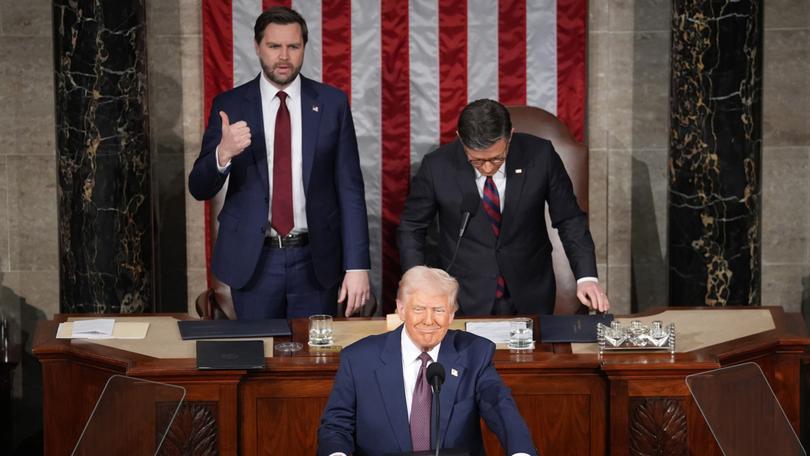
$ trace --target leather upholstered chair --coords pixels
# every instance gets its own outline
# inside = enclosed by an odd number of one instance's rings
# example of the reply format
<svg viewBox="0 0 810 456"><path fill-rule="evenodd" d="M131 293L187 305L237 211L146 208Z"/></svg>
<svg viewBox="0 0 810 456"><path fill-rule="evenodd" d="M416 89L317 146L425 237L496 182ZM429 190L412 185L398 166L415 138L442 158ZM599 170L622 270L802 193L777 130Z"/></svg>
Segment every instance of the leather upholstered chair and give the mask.
<svg viewBox="0 0 810 456"><path fill-rule="evenodd" d="M236 315L231 294L230 287L211 275L211 288L203 292L196 298L195 305L198 315L203 319L236 319ZM217 237L219 223L217 217L223 205L227 189L227 181L220 192L213 198L209 202L208 208L211 249L213 252L213 244Z"/></svg>
<svg viewBox="0 0 810 456"><path fill-rule="evenodd" d="M527 133L550 140L560 156L571 179L578 204L583 211L588 212L588 148L573 137L567 127L554 115L540 108L528 106L509 106L509 110L513 126L516 131ZM549 236L553 248L552 259L556 282L555 314L569 314L587 312L587 308L581 304L576 296L576 282L556 229L552 228L549 219L548 209L546 209L546 218Z"/></svg>

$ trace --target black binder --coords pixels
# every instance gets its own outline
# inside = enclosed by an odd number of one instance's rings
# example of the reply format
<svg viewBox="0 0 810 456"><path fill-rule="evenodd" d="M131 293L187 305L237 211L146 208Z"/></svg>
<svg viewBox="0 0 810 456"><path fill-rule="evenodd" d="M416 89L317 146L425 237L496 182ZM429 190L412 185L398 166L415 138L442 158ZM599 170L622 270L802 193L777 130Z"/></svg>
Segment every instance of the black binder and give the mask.
<svg viewBox="0 0 810 456"><path fill-rule="evenodd" d="M540 338L542 343L560 343L569 342L584 343L597 341L597 323L601 323L609 327L614 318L612 314L591 315L585 314L576 314L574 315L542 315L539 317L540 323Z"/></svg>
<svg viewBox="0 0 810 456"><path fill-rule="evenodd" d="M177 321L182 340L207 339L272 337L291 336L289 323L284 319L266 319L264 320L183 320Z"/></svg>
<svg viewBox="0 0 810 456"><path fill-rule="evenodd" d="M260 340L218 341L204 341L198 340L196 344L197 362L197 369L206 370L234 370L261 369L265 368L264 343Z"/></svg>

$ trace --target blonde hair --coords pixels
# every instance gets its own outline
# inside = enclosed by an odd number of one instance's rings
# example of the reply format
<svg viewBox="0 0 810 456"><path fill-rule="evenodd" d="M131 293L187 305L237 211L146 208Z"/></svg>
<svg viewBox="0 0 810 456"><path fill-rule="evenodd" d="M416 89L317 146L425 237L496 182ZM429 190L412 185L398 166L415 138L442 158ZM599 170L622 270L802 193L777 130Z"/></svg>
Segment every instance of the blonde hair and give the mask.
<svg viewBox="0 0 810 456"><path fill-rule="evenodd" d="M458 309L457 297L459 286L457 280L441 269L424 266L415 266L404 273L400 281L396 299L403 304L407 302L407 298L417 291L425 291L432 294L445 295L452 306L453 312Z"/></svg>

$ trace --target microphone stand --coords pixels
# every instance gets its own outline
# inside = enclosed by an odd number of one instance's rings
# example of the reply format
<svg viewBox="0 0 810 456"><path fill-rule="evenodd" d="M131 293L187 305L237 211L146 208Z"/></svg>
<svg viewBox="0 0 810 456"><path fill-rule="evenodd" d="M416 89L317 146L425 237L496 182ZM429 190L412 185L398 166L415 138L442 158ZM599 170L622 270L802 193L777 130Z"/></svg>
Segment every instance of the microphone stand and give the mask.
<svg viewBox="0 0 810 456"><path fill-rule="evenodd" d="M437 391L435 391L433 395L434 424L435 422L434 429L436 439L435 456L438 456L441 446L441 437L439 433L440 421L439 423L440 415L440 399L439 395Z"/></svg>
<svg viewBox="0 0 810 456"><path fill-rule="evenodd" d="M462 225L459 231L459 235L455 246L453 256L450 263L449 263L445 271L449 273L456 259L457 254L459 250L461 240L471 217L471 213L468 211L464 211Z"/></svg>

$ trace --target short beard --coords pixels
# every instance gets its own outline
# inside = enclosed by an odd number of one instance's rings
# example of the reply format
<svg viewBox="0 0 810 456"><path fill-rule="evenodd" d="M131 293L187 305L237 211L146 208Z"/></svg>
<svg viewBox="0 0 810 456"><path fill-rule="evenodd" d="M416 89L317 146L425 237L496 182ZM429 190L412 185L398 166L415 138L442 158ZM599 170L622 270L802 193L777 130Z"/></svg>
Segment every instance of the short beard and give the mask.
<svg viewBox="0 0 810 456"><path fill-rule="evenodd" d="M285 86L291 83L299 75L301 67L295 67L293 71L288 78L284 79L280 79L276 77L273 73L270 68L262 63L262 70L267 79L277 85L281 86Z"/></svg>

